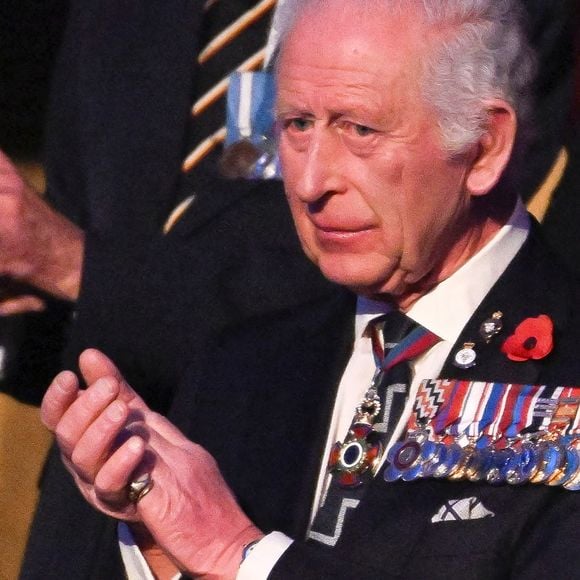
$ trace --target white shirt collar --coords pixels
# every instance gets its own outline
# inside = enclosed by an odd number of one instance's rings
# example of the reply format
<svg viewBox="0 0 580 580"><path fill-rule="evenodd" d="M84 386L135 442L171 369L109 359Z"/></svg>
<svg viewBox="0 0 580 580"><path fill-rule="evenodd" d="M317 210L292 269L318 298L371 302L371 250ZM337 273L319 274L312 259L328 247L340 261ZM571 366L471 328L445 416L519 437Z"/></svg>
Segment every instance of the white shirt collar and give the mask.
<svg viewBox="0 0 580 580"><path fill-rule="evenodd" d="M530 228L530 218L519 199L510 219L488 243L453 274L435 287L428 293L417 300L407 313L408 316L446 341L454 343L478 306L518 252L527 238ZM370 320L379 315L388 312L391 308L389 304L358 296L355 329L357 339L361 337Z"/></svg>

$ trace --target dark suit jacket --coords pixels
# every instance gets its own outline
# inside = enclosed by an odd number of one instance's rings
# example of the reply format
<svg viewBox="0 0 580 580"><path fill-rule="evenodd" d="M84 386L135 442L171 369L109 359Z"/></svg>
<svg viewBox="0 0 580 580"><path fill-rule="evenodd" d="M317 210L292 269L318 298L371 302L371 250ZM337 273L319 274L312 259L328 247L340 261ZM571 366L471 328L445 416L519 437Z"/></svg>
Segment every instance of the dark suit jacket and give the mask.
<svg viewBox="0 0 580 580"><path fill-rule="evenodd" d="M52 82L52 92L46 136L47 197L55 208L86 230L90 241L95 236L109 240L124 239L124 245L137 248L159 230L170 210L185 193L186 183L180 176L180 166L188 148L189 114L193 92L194 66L201 10L194 0L131 2L71 0L67 25ZM39 404L47 382L61 368L60 354L68 339L70 304L50 300L47 312L15 316L8 321L10 338L4 381L0 387L25 402Z"/></svg>
<svg viewBox="0 0 580 580"><path fill-rule="evenodd" d="M199 385L194 396L189 385L173 416L180 417L186 407L189 420L189 436L211 450L247 513L264 531L279 529L297 539L272 571L271 579L309 578L467 578L471 579L576 577L580 562L578 555L580 495L544 485L505 486L432 480L386 484L379 472L352 517L347 519L341 539L334 549L303 541L336 387L349 357L353 330L353 299L347 293L252 324L225 338L205 373L193 373L191 380ZM499 308L504 314L504 330L488 344L477 344L477 366L462 371L446 361L441 377L536 384L580 384L578 299L563 274L534 233L468 322L451 353L455 353L464 342L478 340L479 324ZM500 345L523 319L547 313L555 324L555 350L541 361L511 362L500 350ZM432 524L430 519L447 500L475 497L496 514L494 518Z"/></svg>

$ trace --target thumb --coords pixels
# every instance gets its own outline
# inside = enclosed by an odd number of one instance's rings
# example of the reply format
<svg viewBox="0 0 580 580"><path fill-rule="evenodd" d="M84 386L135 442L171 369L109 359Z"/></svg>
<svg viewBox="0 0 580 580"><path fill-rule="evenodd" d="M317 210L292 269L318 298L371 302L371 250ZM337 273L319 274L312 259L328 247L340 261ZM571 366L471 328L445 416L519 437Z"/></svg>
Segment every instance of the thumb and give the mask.
<svg viewBox="0 0 580 580"><path fill-rule="evenodd" d="M148 407L135 391L125 380L122 374L115 364L103 353L96 349L87 349L79 356L79 367L85 382L89 385L106 376L116 379L119 385L119 399L123 401L133 409L148 411Z"/></svg>

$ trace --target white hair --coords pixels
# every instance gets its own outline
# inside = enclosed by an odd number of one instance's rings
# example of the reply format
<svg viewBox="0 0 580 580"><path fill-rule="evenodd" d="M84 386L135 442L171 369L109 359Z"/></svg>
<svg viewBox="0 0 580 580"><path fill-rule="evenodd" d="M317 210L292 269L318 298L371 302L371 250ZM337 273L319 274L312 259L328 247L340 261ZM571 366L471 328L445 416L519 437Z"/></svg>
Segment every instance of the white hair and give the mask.
<svg viewBox="0 0 580 580"><path fill-rule="evenodd" d="M535 69L533 53L528 43L525 29L523 8L518 0L350 0L357 10L371 11L379 8L395 15L411 11L421 17L428 26L442 32L423 61L422 91L427 103L432 106L437 115L443 144L450 154L459 154L478 141L486 129L488 112L484 101L499 97L509 103L515 110L521 125L525 126L531 110L530 102ZM273 23L282 47L295 22L306 7L332 7L334 0L284 0L277 12Z"/></svg>

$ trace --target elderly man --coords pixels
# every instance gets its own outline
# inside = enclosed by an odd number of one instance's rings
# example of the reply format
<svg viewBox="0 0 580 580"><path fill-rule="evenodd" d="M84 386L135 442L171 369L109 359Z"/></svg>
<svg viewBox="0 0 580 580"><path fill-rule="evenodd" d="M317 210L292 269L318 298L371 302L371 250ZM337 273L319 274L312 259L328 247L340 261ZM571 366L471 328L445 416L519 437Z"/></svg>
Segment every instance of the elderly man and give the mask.
<svg viewBox="0 0 580 580"><path fill-rule="evenodd" d="M543 248L538 232L518 203L515 171L506 174L516 139L517 119L525 119L531 64L515 3L492 0L334 0L287 1L277 70L279 146L288 199L304 250L327 277L348 290L231 330L210 351L205 369L193 369L170 414L188 435L146 407L103 354L91 349L81 356L80 369L89 388L81 392L75 374L62 372L49 388L42 407L45 424L56 433L64 461L87 501L119 521L120 544L130 577L149 577L142 555L158 578L170 578L178 571L206 578L525 578L572 577L576 572L579 465L575 444L579 398L572 386L580 377L580 364L575 353L580 336L574 295L562 272Z"/></svg>

